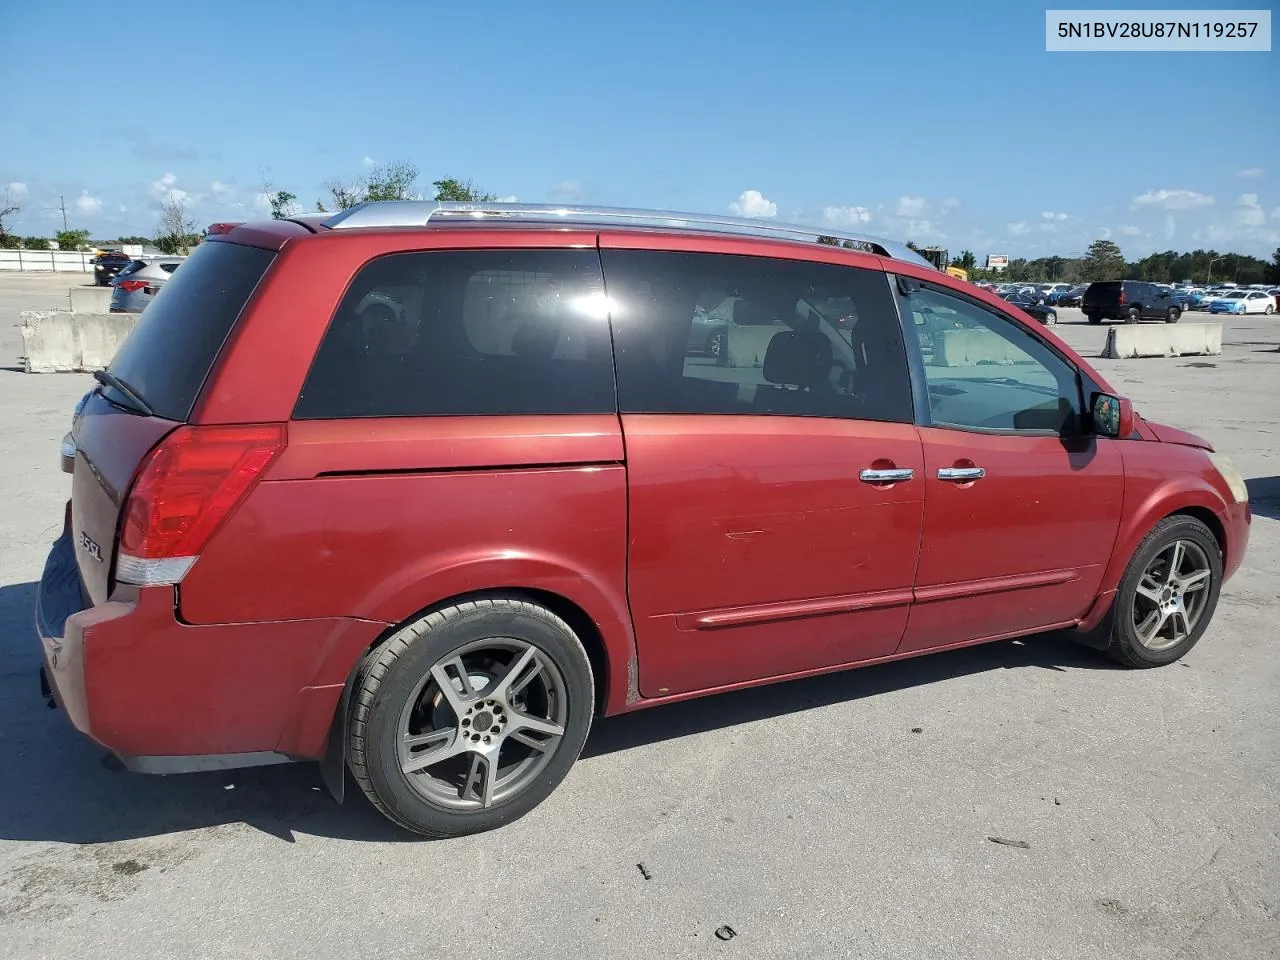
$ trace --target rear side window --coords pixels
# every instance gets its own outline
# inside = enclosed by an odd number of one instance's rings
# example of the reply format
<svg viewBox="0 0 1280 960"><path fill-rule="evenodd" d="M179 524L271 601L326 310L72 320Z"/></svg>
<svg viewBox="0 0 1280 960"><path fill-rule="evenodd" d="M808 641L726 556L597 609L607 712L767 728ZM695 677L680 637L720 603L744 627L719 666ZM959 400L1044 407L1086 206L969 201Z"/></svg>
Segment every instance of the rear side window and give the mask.
<svg viewBox="0 0 1280 960"><path fill-rule="evenodd" d="M372 261L356 275L322 341L294 412L297 419L370 417L612 413L616 408L608 313L598 256L595 250L473 250L398 254Z"/></svg>
<svg viewBox="0 0 1280 960"><path fill-rule="evenodd" d="M1094 282L1087 288L1087 296L1092 300L1117 300L1123 288L1122 282L1115 281L1107 282Z"/></svg>
<svg viewBox="0 0 1280 960"><path fill-rule="evenodd" d="M108 369L142 397L159 417L184 422L189 416L200 389L235 322L276 254L271 251L224 242L201 243L164 285L161 293L148 305Z"/></svg>
<svg viewBox="0 0 1280 960"><path fill-rule="evenodd" d="M803 416L910 422L912 418L911 388L900 324L887 279L883 273L851 267L750 256L606 249L602 254L612 313L618 371L619 407L624 412Z"/></svg>

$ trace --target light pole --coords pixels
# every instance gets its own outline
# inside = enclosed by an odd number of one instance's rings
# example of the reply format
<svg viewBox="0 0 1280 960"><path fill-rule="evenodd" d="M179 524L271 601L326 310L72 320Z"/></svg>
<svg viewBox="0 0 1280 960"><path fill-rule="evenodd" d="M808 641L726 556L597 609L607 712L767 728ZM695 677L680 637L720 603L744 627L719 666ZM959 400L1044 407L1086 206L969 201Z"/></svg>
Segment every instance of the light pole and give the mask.
<svg viewBox="0 0 1280 960"><path fill-rule="evenodd" d="M1216 258L1211 258L1208 266L1206 278L1206 286L1208 286L1211 280L1211 273L1213 264L1227 258L1225 257L1218 257Z"/></svg>

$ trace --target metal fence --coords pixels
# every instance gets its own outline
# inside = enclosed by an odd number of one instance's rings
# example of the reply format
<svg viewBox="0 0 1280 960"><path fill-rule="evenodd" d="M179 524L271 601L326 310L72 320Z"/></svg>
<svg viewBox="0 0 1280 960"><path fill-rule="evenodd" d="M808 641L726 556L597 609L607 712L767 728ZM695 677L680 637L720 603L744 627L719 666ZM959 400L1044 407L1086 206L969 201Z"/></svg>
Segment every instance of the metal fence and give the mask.
<svg viewBox="0 0 1280 960"><path fill-rule="evenodd" d="M89 273L93 271L92 254L87 252L65 251L18 250L0 249L0 271Z"/></svg>

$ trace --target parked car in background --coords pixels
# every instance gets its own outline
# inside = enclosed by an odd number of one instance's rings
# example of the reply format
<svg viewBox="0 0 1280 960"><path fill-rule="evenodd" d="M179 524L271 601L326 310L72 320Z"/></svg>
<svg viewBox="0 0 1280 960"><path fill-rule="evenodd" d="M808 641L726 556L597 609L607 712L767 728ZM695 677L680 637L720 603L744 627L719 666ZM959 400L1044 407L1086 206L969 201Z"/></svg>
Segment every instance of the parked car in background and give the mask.
<svg viewBox="0 0 1280 960"><path fill-rule="evenodd" d="M113 289L109 310L113 313L141 313L184 261L180 258L150 262L135 261L139 266L132 265L110 282Z"/></svg>
<svg viewBox="0 0 1280 960"><path fill-rule="evenodd" d="M1007 294L1002 298L1031 316L1045 325L1055 325L1057 321L1057 314L1055 309L1032 295L1024 292L1016 291Z"/></svg>
<svg viewBox="0 0 1280 960"><path fill-rule="evenodd" d="M1270 315L1275 313L1275 298L1270 294L1257 290L1236 290L1212 301L1210 305L1210 314L1261 314Z"/></svg>
<svg viewBox="0 0 1280 960"><path fill-rule="evenodd" d="M1060 293L1056 301L1056 306L1069 307L1076 307L1080 306L1084 293L1088 289L1089 283L1075 285Z"/></svg>
<svg viewBox="0 0 1280 960"><path fill-rule="evenodd" d="M94 270L94 282L96 286L106 286L126 267L132 262L132 258L125 254L117 252L106 252L92 259Z"/></svg>
<svg viewBox="0 0 1280 960"><path fill-rule="evenodd" d="M1208 289L1202 289L1192 294L1192 309L1206 311L1208 311L1213 300L1219 298L1229 291L1218 288L1212 288Z"/></svg>
<svg viewBox="0 0 1280 960"><path fill-rule="evenodd" d="M441 838L508 825L549 797L579 757L594 719L731 689L1060 630L1134 668L1170 665L1192 650L1211 623L1222 586L1244 559L1251 521L1245 480L1204 438L1141 418L1090 363L1008 303L939 271L903 244L853 236L868 252L822 245L802 227L669 213L415 202L362 204L341 213L212 229L147 310L78 408L62 448L72 493L35 597L45 696L129 769L161 774L313 759L339 799L348 779L401 828ZM695 308L728 296L754 320L763 362L729 369L685 360ZM958 368L938 340L954 330L1001 365ZM812 297L829 306L851 300L857 320L837 330ZM362 322L371 311L408 329L389 339ZM758 782L722 784L748 798Z"/></svg>
<svg viewBox="0 0 1280 960"><path fill-rule="evenodd" d="M1128 323L1136 323L1142 320L1159 320L1169 323L1177 323L1181 314L1181 309L1173 299L1171 291L1150 282L1125 280L1121 281L1101 281L1092 283L1084 294L1082 308L1090 323L1099 323L1103 320L1118 320Z"/></svg>

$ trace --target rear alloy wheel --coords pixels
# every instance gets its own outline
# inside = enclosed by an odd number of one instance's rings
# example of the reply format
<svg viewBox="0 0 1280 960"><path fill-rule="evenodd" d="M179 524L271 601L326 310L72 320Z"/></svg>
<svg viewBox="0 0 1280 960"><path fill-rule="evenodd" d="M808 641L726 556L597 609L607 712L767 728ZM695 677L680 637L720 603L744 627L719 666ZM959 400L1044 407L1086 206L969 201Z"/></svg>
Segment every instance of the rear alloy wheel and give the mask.
<svg viewBox="0 0 1280 960"><path fill-rule="evenodd" d="M457 836L495 828L525 815L550 794L568 772L584 745L594 708L594 686L590 663L581 642L565 622L541 606L514 598L492 598L463 603L437 611L404 628L371 653L358 679L349 734L350 764L353 775L373 804L398 825L428 837Z"/></svg>
<svg viewBox="0 0 1280 960"><path fill-rule="evenodd" d="M1273 306L1269 305L1265 308L1264 314L1269 316L1275 313L1275 309Z"/></svg>
<svg viewBox="0 0 1280 960"><path fill-rule="evenodd" d="M1166 317L1166 323L1177 323L1180 318L1181 312L1179 308L1175 306L1168 309Z"/></svg>
<svg viewBox="0 0 1280 960"><path fill-rule="evenodd" d="M1047 325L1057 325L1057 314L1053 311L1049 311L1045 314L1044 323Z"/></svg>
<svg viewBox="0 0 1280 960"><path fill-rule="evenodd" d="M1129 324L1137 324L1141 319L1141 309L1137 306L1129 307L1126 313L1125 322Z"/></svg>
<svg viewBox="0 0 1280 960"><path fill-rule="evenodd" d="M1215 537L1203 523L1192 517L1177 514L1158 523L1135 553L1121 583L1113 608L1109 654L1123 664L1138 668L1160 666L1178 660L1190 650L1205 632L1216 607L1222 580L1222 557Z"/></svg>

